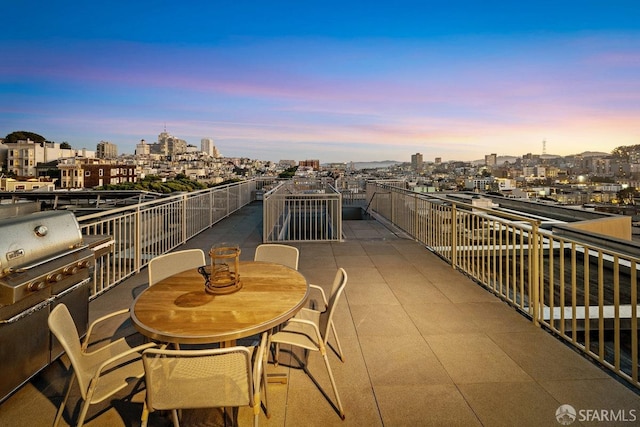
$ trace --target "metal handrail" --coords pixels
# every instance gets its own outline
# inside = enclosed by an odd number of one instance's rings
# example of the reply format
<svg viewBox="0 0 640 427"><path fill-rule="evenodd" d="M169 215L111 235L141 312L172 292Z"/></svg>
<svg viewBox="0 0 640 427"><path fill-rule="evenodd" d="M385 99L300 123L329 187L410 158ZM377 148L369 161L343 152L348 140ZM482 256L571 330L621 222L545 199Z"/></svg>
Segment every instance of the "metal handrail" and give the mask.
<svg viewBox="0 0 640 427"><path fill-rule="evenodd" d="M426 195L372 181L367 183L368 208L401 229L459 270L520 311L534 323L552 332L635 387L640 388L638 377L638 277L640 269L640 259L632 254L601 246L595 241L581 241L539 229L540 221L510 213L456 201L437 195Z"/></svg>

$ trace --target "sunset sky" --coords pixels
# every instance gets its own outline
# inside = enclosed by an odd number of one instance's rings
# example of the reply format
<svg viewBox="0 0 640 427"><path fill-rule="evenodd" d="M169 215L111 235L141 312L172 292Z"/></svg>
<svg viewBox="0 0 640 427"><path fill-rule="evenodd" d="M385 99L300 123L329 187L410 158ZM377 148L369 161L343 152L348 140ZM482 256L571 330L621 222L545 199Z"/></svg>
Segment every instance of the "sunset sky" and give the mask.
<svg viewBox="0 0 640 427"><path fill-rule="evenodd" d="M542 153L544 140L547 154L567 155L587 151L610 151L617 146L640 144L640 3L636 1L538 0L531 2L499 1L261 1L122 1L96 2L62 1L11 2L3 5L0 36L0 138L16 130L32 131L53 141L93 150L102 139L119 145L119 153L133 153L140 139L155 143L162 129L199 147L201 138L212 137L223 155L269 160L314 158L324 162L392 160L409 161L411 154L421 152L426 160L476 160L489 153L520 156L527 153Z"/></svg>

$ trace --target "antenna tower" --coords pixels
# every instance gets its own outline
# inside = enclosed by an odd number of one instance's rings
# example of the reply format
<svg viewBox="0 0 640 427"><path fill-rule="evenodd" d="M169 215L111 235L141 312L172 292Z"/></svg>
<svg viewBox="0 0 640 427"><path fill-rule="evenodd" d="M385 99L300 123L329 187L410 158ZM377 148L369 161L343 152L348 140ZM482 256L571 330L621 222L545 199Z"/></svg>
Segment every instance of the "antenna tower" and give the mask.
<svg viewBox="0 0 640 427"><path fill-rule="evenodd" d="M545 155L546 153L546 140L543 140L542 145L542 154Z"/></svg>

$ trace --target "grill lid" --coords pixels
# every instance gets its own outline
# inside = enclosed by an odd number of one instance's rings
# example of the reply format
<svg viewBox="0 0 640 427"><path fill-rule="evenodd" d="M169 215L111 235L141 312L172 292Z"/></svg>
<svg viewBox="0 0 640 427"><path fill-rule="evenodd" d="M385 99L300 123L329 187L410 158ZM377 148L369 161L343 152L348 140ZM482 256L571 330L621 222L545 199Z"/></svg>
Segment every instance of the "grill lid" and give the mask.
<svg viewBox="0 0 640 427"><path fill-rule="evenodd" d="M83 241L80 229L74 213L66 211L44 211L29 214L24 216L0 219L0 270L0 276L5 275L13 269L36 262L83 245Z"/></svg>

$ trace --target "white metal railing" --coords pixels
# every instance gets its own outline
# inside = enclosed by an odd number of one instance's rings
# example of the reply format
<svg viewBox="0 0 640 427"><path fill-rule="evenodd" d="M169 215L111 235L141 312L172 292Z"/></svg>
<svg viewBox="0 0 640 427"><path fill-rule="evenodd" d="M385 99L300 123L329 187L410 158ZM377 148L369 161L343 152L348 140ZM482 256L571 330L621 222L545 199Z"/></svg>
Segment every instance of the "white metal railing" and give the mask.
<svg viewBox="0 0 640 427"><path fill-rule="evenodd" d="M211 226L254 200L257 192L265 186L273 183L274 179L255 179L194 192L171 196L165 198L78 217L79 222L83 235L107 235L113 239L113 244L109 252L97 260L94 285L90 295L93 298L130 276L136 274L154 257L170 251Z"/></svg>
<svg viewBox="0 0 640 427"><path fill-rule="evenodd" d="M264 194L263 203L263 242L294 241L342 241L342 195L330 183L314 180L294 180L282 183L270 191Z"/></svg>
<svg viewBox="0 0 640 427"><path fill-rule="evenodd" d="M636 387L640 387L638 380L638 274L640 267L640 257L540 229L538 221L512 214L452 201L443 197L415 193L379 182L372 181L367 184L368 210L387 219L443 258L455 268L468 275L530 318L537 325L541 325L556 334Z"/></svg>

